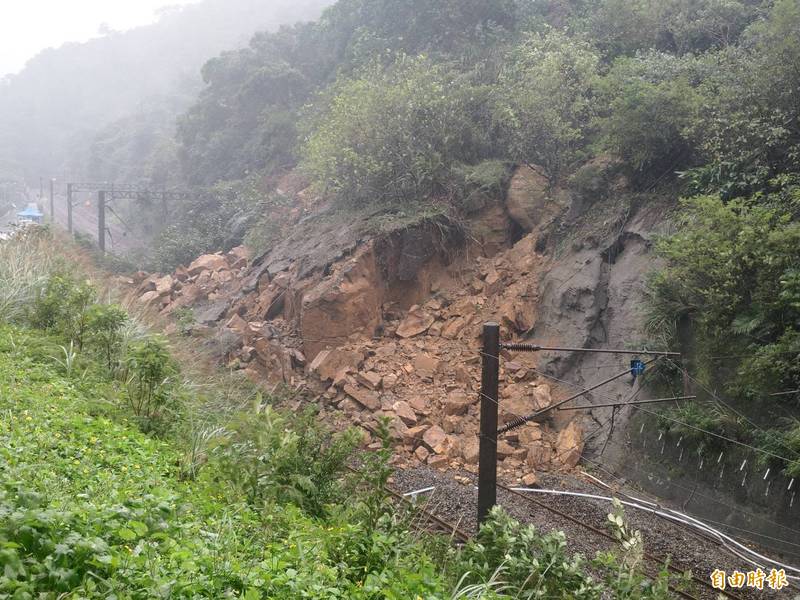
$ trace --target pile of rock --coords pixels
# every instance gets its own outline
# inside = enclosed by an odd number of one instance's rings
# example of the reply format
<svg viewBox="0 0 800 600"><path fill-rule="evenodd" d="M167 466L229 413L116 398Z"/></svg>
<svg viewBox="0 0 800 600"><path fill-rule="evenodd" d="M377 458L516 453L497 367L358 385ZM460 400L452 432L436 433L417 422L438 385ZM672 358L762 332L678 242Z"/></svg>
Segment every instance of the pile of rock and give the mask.
<svg viewBox="0 0 800 600"><path fill-rule="evenodd" d="M186 268L178 267L173 274L162 275L160 274L148 275L142 272L138 273L131 282L136 285L136 293L141 304L155 307L166 314L181 308L207 308L195 316L195 322L200 325L211 325L220 320L227 310L228 306L226 299L237 292L240 285L240 277L245 271L248 264L249 252L243 247L238 247L225 254L219 253L200 256Z"/></svg>
<svg viewBox="0 0 800 600"><path fill-rule="evenodd" d="M364 428L366 445L378 446L379 419L388 417L399 466L422 463L438 468L477 470L480 357L480 337L484 321L499 320L504 340L518 339L534 327L539 273L542 260L535 250L535 235L528 235L511 247L490 257L464 258L446 265L435 257L419 269L419 281L404 283L385 281L387 255L381 255L373 242L366 242L322 271L303 271L294 263L252 262L245 247L202 257L168 275L140 275L133 281L138 301L167 315L179 316L185 331L216 345L220 359L262 385L288 384L321 404L324 418L342 427L355 425ZM510 478L530 480L533 472L575 466L583 445L581 425L560 413L558 419L528 424L502 437L497 447L501 473ZM504 356L501 365L500 422L551 406L554 391L537 371L535 355Z"/></svg>

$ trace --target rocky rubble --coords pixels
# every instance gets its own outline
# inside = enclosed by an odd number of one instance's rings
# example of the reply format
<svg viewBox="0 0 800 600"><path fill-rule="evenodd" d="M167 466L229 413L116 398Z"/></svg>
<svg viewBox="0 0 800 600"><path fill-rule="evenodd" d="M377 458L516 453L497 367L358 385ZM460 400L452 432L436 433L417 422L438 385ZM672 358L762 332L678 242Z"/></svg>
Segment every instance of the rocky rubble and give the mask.
<svg viewBox="0 0 800 600"><path fill-rule="evenodd" d="M394 460L400 468L421 463L437 468L457 468L477 472L480 361L480 335L484 321L499 320L504 340L518 339L536 325L539 274L544 260L536 251L537 233L530 233L511 246L494 207L490 212L491 230L502 235L482 239L479 250L468 246L455 260L436 249L424 228L387 240L368 240L323 269L298 271L297 265L283 262L277 268L258 264L243 246L226 253L204 255L169 275L139 273L132 281L138 302L180 321L186 333L206 341L226 365L244 372L252 380L270 387L289 386L320 406L322 418L338 427L361 426L367 446L378 447L379 419L388 418L396 454ZM584 446L581 424L558 412L558 418L528 424L501 437L498 443L499 472L507 479L532 482L536 472L574 467ZM500 423L549 406L560 393L538 374L535 354L504 355L501 365Z"/></svg>

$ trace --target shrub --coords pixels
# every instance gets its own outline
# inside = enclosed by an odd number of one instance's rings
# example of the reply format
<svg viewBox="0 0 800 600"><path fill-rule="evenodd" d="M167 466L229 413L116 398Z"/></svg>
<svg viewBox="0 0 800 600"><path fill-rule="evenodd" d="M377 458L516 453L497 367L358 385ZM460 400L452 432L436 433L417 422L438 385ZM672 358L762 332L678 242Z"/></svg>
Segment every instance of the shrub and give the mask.
<svg viewBox="0 0 800 600"><path fill-rule="evenodd" d="M320 191L329 193L345 205L360 206L384 202L401 203L428 198L445 192L453 167L459 162L472 162L479 155L487 130L471 116L478 111L471 107L467 84L453 72L424 57L412 58L401 55L391 67L385 68L379 63L367 67L354 77L340 80L335 84L321 113L309 119L306 126L310 133L302 151L304 168Z"/></svg>
<svg viewBox="0 0 800 600"><path fill-rule="evenodd" d="M154 238L148 260L153 271L168 272L180 265L187 265L201 254L229 249L242 243L249 224L256 213L262 194L258 176L228 183L220 183L200 191L176 205L171 212L171 224L160 231Z"/></svg>
<svg viewBox="0 0 800 600"><path fill-rule="evenodd" d="M468 213L483 209L486 205L504 198L512 172L509 163L498 160L488 160L474 165L459 165L454 168L453 195L458 199L462 209Z"/></svg>
<svg viewBox="0 0 800 600"><path fill-rule="evenodd" d="M36 297L30 310L30 321L33 326L53 333L67 340L76 344L79 350L83 348L84 338L87 333L90 308L94 305L96 298L96 292L93 286L87 281L79 281L66 274L58 274L50 277L43 289Z"/></svg>
<svg viewBox="0 0 800 600"><path fill-rule="evenodd" d="M526 599L540 597L568 597L578 599L595 599L600 597L601 588L586 574L587 563L578 555L569 558L566 553L566 539L561 531L542 535L532 526L522 526L499 507L495 507L475 538L471 539L462 551L457 564L457 571L465 574L459 585L466 586L480 584L486 585L494 579L502 582L502 592Z"/></svg>
<svg viewBox="0 0 800 600"><path fill-rule="evenodd" d="M739 376L728 383L730 391L741 397L758 393L766 388L778 391L797 388L800 384L800 373L796 367L798 348L796 328L800 318L800 299L793 274L800 263L800 226L793 220L791 203L798 194L798 189L789 189L786 193L745 201L733 201L727 204L714 197L700 197L685 201L677 234L659 241L657 250L668 264L652 276L649 286L654 321L677 323L681 319L689 319L700 356L726 354L733 339L739 340L752 354L739 366Z"/></svg>
<svg viewBox="0 0 800 600"><path fill-rule="evenodd" d="M613 511L608 515L609 526L620 547L601 553L589 564L581 555L567 556L565 535L559 531L541 535L533 526L523 526L499 507L495 507L475 538L469 541L458 556L454 564L457 573L463 573L454 597L511 597L525 599L546 598L566 598L598 600L604 598L648 600L667 600L671 597L669 572L665 566L655 579L650 579L643 574L641 567L645 555L640 532L631 530L625 522L621 504L615 500ZM587 571L590 565L601 573L602 581L596 581ZM676 583L681 586L689 575L684 575Z"/></svg>
<svg viewBox="0 0 800 600"><path fill-rule="evenodd" d="M588 43L555 31L550 31L544 34L530 34L509 53L495 92L494 119L507 145L510 157L519 163L537 165L544 169L553 184L586 155L589 131L597 110L597 104L594 98L598 75L599 57Z"/></svg>
<svg viewBox="0 0 800 600"><path fill-rule="evenodd" d="M655 54L645 57L618 60L602 82L602 102L608 106L607 114L598 120L601 147L625 160L640 178L654 179L666 172L670 174L690 164L694 146L691 129L696 122L700 97L673 57Z"/></svg>
<svg viewBox="0 0 800 600"><path fill-rule="evenodd" d="M220 440L213 453L220 468L230 482L245 495L250 503L261 506L271 502L292 502L311 515L320 516L326 512L326 504L340 498L337 483L344 469L345 461L357 445L356 433L352 432L334 435L321 428L310 410L295 416L291 428L286 417L269 406L260 407L256 415L243 415L229 427L229 434Z"/></svg>
<svg viewBox="0 0 800 600"><path fill-rule="evenodd" d="M123 338L122 329L128 319L127 313L118 305L94 304L88 309L86 319L86 326L89 344L96 348L101 355L109 371L115 367L120 354Z"/></svg>
<svg viewBox="0 0 800 600"><path fill-rule="evenodd" d="M168 417L173 416L178 408L177 387L173 378L178 374L178 368L169 353L166 343L161 338L151 337L129 347L124 360L124 378L126 386L126 401L133 414L138 418L144 430L162 432L169 426Z"/></svg>

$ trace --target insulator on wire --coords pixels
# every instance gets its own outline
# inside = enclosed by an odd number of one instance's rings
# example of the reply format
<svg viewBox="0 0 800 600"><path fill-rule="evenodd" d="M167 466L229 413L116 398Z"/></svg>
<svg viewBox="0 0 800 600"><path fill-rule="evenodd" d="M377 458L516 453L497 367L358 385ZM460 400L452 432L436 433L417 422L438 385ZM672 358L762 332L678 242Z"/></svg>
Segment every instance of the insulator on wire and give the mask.
<svg viewBox="0 0 800 600"><path fill-rule="evenodd" d="M745 459L742 464L740 468L740 472L743 471L747 463L747 459Z"/></svg>
<svg viewBox="0 0 800 600"><path fill-rule="evenodd" d="M763 480L766 480L769 475L771 468L768 468L765 473L763 477Z"/></svg>
<svg viewBox="0 0 800 600"><path fill-rule="evenodd" d="M787 491L790 491L792 488L794 484L795 478L792 478L790 481L788 488L787 486Z"/></svg>
<svg viewBox="0 0 800 600"><path fill-rule="evenodd" d="M719 464L723 457L724 453L725 452L720 452L720 454L717 460L717 464Z"/></svg>
<svg viewBox="0 0 800 600"><path fill-rule="evenodd" d="M682 461L682 457L684 452L684 449L682 448L679 455L678 461L680 462Z"/></svg>
<svg viewBox="0 0 800 600"><path fill-rule="evenodd" d="M772 481L773 480L770 480L767 485L765 492L765 496L768 496L769 494L770 489Z"/></svg>

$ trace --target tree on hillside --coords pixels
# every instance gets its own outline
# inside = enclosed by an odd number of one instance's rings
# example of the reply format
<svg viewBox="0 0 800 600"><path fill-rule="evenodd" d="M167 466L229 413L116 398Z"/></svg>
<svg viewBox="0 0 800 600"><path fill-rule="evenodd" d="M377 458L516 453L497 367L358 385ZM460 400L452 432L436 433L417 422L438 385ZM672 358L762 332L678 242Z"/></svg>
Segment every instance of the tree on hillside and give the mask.
<svg viewBox="0 0 800 600"><path fill-rule="evenodd" d="M775 5L768 18L753 25L745 34L746 43L737 48L732 48L712 59L715 63L702 87L705 99L700 128L702 132L701 145L706 165L692 173L693 184L700 191L720 190L726 198L749 195L771 187L770 180L782 173L797 172L800 161L800 4L792 0L779 0Z"/></svg>
<svg viewBox="0 0 800 600"><path fill-rule="evenodd" d="M303 149L303 167L321 189L350 204L364 205L370 202L424 200L445 190L455 164L478 160L487 130L470 118L476 112L470 103L476 98L469 93L469 86L453 72L424 58L412 58L401 55L393 66L386 71L379 63L365 69L356 77L342 79L334 87L324 109L310 121L310 133Z"/></svg>
<svg viewBox="0 0 800 600"><path fill-rule="evenodd" d="M633 58L623 57L617 60L600 86L599 101L605 108L597 123L601 148L623 158L633 170L640 181L649 182L674 173L690 165L694 150L692 126L695 126L700 98L693 85L692 72L694 66L690 60L684 60L662 53L653 52Z"/></svg>
<svg viewBox="0 0 800 600"><path fill-rule="evenodd" d="M598 109L594 97L598 80L599 57L586 42L555 31L550 31L544 34L530 34L508 54L507 64L501 73L495 94L495 120L506 144L508 155L516 162L541 166L550 180L555 182L586 155L586 147L591 126Z"/></svg>
<svg viewBox="0 0 800 600"><path fill-rule="evenodd" d="M620 55L634 55L637 51L652 49L682 55L727 47L736 43L748 24L758 17L763 2L759 0L664 0L657 2L646 0L595 0L583 10L583 17L573 20L610 59Z"/></svg>

